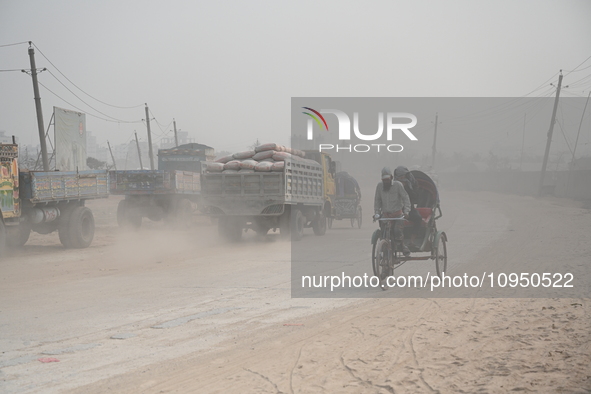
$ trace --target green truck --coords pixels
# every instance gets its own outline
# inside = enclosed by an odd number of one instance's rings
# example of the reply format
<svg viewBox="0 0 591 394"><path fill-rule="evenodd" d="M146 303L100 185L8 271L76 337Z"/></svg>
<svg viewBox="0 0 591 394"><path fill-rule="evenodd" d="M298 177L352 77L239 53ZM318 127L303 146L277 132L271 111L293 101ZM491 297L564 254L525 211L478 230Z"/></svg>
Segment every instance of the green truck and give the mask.
<svg viewBox="0 0 591 394"><path fill-rule="evenodd" d="M20 171L18 164L18 144L0 144L0 253L4 252L6 246L21 247L27 242L32 230L43 235L58 231L60 241L66 248L86 248L92 243L95 229L94 218L91 210L85 206L85 201L100 198L107 198L109 194L108 175L106 171L95 170L71 172L52 171L48 172L32 171Z"/></svg>

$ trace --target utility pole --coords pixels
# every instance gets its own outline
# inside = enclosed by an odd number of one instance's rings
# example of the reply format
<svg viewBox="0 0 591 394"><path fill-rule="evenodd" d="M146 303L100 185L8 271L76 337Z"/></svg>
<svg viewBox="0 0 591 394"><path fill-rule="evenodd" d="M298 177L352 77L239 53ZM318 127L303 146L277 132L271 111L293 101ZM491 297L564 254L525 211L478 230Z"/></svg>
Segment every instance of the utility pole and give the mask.
<svg viewBox="0 0 591 394"><path fill-rule="evenodd" d="M438 117L438 113L436 113L435 124L434 139L432 149L432 158L431 171L434 171L434 167L436 155L436 141L437 135Z"/></svg>
<svg viewBox="0 0 591 394"><path fill-rule="evenodd" d="M176 122L174 118L173 119L174 133L175 143L175 147L178 147L179 143L178 142L178 137L177 133Z"/></svg>
<svg viewBox="0 0 591 394"><path fill-rule="evenodd" d="M150 168L153 172L154 168L153 148L152 145L151 132L150 125L149 110L146 102L145 107L146 119L147 129L149 150Z"/></svg>
<svg viewBox="0 0 591 394"><path fill-rule="evenodd" d="M43 169L45 171L49 171L49 165L45 135L44 131L45 131L40 97L39 92L37 76L37 72L34 54L34 50L32 46L32 42L29 40L29 45L28 52L30 59L32 82L33 80L34 97L36 109L38 128L39 133L41 150Z"/></svg>
<svg viewBox="0 0 591 394"><path fill-rule="evenodd" d="M522 137L522 144L521 153L520 166L520 170L522 170L523 159L524 151L525 132L526 122L526 114L524 114L523 132Z"/></svg>
<svg viewBox="0 0 591 394"><path fill-rule="evenodd" d="M556 94L553 110L550 126L548 133L547 142L543 162L540 179L539 185L538 196L542 195L543 184L549 155L555 120L561 87L562 79L563 79L562 70L560 72Z"/></svg>
<svg viewBox="0 0 591 394"><path fill-rule="evenodd" d="M138 154L139 161L140 165L140 167L143 171L143 166L142 161L141 152L138 140L137 133L136 131L135 133L135 137Z"/></svg>
<svg viewBox="0 0 591 394"><path fill-rule="evenodd" d="M109 142L107 139L107 142L110 153L113 163L115 170L117 170L115 159L113 155L111 147Z"/></svg>
<svg viewBox="0 0 591 394"><path fill-rule="evenodd" d="M571 169L575 159L575 154L581 129L584 119L584 117L589 99L591 96L591 91L588 95L579 126L577 135L575 143L572 154L571 163Z"/></svg>

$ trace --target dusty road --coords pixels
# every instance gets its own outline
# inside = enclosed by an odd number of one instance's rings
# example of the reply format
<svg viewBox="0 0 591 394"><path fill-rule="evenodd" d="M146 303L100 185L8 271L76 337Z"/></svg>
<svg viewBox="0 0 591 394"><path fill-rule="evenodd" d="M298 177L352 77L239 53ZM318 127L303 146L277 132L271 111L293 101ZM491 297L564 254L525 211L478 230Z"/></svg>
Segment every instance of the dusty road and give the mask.
<svg viewBox="0 0 591 394"><path fill-rule="evenodd" d="M25 248L2 261L0 280L0 391L9 393L36 392L122 393L199 392L305 393L480 392L486 393L515 391L582 393L591 391L591 312L588 289L578 298L550 298L446 298L322 299L290 298L291 247L273 234L261 239L249 234L241 244L229 245L218 242L216 228L199 219L190 233L166 231L161 223L149 223L138 233L122 233L115 225L116 198L91 203L97 223L97 235L91 248L80 251L62 249L55 234L48 236L33 235ZM515 272L521 263L533 260L546 270L556 265L576 273L578 283L588 283L591 254L591 211L579 203L560 199L539 199L483 193L442 193L445 215L438 226L449 233L450 271L463 272L467 267L492 265ZM374 226L366 220L363 230L352 230L347 222L337 222L324 241L308 232L302 243L321 253L323 242L338 244L346 251L352 268L369 266L369 236ZM401 268L401 273L433 269L432 263ZM38 360L51 358L60 362L43 363Z"/></svg>

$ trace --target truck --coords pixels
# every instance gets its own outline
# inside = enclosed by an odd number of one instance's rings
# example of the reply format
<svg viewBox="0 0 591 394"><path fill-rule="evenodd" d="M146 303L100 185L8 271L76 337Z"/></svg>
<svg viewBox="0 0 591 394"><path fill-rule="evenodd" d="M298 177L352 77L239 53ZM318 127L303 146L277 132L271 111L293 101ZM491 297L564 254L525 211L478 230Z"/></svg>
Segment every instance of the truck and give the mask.
<svg viewBox="0 0 591 394"><path fill-rule="evenodd" d="M6 246L21 247L28 241L31 231L46 235L58 230L60 242L67 248L87 248L92 242L95 230L94 218L91 210L84 204L88 200L108 197L109 192L107 171L96 170L64 172L56 171L43 172L37 171L21 171L18 166L18 146L13 140L13 144L0 144L0 253L4 252Z"/></svg>
<svg viewBox="0 0 591 394"><path fill-rule="evenodd" d="M221 236L230 241L239 241L244 231L250 229L261 235L267 234L271 229L280 231L280 235L298 241L303 237L304 229L311 227L315 235L320 236L325 234L327 226L327 218L334 217L335 179L336 166L328 154L305 150L306 160L286 160L283 172L254 172L248 173L203 172L202 177L202 202L205 212L218 220L218 231Z"/></svg>
<svg viewBox="0 0 591 394"><path fill-rule="evenodd" d="M125 195L124 199L120 201L117 210L117 219L119 226L136 229L140 228L144 217L154 221L163 220L171 225L182 229L190 226L195 205L198 209L201 190L201 182L202 162L212 161L214 157L214 149L206 145L194 143L181 145L170 149L159 149L158 154L158 170L117 170L109 172L110 186L110 193L114 195Z"/></svg>

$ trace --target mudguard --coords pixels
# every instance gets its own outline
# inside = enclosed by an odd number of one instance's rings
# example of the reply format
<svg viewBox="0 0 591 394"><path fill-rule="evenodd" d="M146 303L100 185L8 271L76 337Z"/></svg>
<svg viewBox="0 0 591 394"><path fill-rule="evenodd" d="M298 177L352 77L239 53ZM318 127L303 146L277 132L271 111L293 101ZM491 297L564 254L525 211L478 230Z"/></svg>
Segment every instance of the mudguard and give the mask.
<svg viewBox="0 0 591 394"><path fill-rule="evenodd" d="M381 229L376 229L372 235L371 240L371 244L376 244L378 239L381 237Z"/></svg>
<svg viewBox="0 0 591 394"><path fill-rule="evenodd" d="M433 243L433 245L438 245L439 241L439 240L442 236L443 238L447 243L447 236L445 232L443 231L438 231L435 236Z"/></svg>

